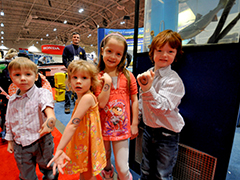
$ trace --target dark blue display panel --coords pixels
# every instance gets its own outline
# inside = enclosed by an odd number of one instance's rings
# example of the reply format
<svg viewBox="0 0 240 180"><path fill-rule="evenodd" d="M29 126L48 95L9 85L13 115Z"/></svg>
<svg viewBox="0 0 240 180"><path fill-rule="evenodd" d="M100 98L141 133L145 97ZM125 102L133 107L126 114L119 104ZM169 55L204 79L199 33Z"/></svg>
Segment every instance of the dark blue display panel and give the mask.
<svg viewBox="0 0 240 180"><path fill-rule="evenodd" d="M171 68L176 70L184 82L186 93L179 107L180 108L180 112L183 116L186 124L181 133L180 143L184 144L191 147L208 154L217 158L217 163L214 180L225 180L235 132L238 114L240 98L240 44L220 44L218 45L190 46L183 47L184 55L181 61L180 61ZM142 53L138 55L136 64L135 75L144 71L151 67L151 63L148 57L148 53ZM138 172L136 163L130 161L134 169ZM134 154L132 151L130 154Z"/></svg>

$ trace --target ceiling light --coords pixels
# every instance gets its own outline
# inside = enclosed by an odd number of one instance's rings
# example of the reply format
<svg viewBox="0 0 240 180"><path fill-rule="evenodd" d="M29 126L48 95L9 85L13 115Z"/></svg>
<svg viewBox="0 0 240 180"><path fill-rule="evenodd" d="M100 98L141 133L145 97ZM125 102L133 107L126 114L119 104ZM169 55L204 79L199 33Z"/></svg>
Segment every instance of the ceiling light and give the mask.
<svg viewBox="0 0 240 180"><path fill-rule="evenodd" d="M125 24L125 21L123 21L119 23L122 25Z"/></svg>
<svg viewBox="0 0 240 180"><path fill-rule="evenodd" d="M38 41L35 43L38 44Z"/></svg>
<svg viewBox="0 0 240 180"><path fill-rule="evenodd" d="M2 10L0 14L2 15L0 16L4 16L4 12Z"/></svg>
<svg viewBox="0 0 240 180"><path fill-rule="evenodd" d="M1 23L1 27L4 27L4 25L5 24Z"/></svg>
<svg viewBox="0 0 240 180"><path fill-rule="evenodd" d="M3 43L3 41L0 42Z"/></svg>
<svg viewBox="0 0 240 180"><path fill-rule="evenodd" d="M39 39L42 41L43 39L44 38Z"/></svg>
<svg viewBox="0 0 240 180"><path fill-rule="evenodd" d="M81 13L85 10L82 8L80 10L79 8L79 13Z"/></svg>
<svg viewBox="0 0 240 180"><path fill-rule="evenodd" d="M50 34L46 34L47 38L49 35Z"/></svg>
<svg viewBox="0 0 240 180"><path fill-rule="evenodd" d="M1 31L1 34L4 34L4 31Z"/></svg>
<svg viewBox="0 0 240 180"><path fill-rule="evenodd" d="M90 45L93 46L93 44Z"/></svg>
<svg viewBox="0 0 240 180"><path fill-rule="evenodd" d="M67 19L66 21L65 19L63 23L66 24L67 23Z"/></svg>
<svg viewBox="0 0 240 180"><path fill-rule="evenodd" d="M4 37L1 37L1 39L4 39Z"/></svg>
<svg viewBox="0 0 240 180"><path fill-rule="evenodd" d="M54 28L53 31L56 31L58 29Z"/></svg>

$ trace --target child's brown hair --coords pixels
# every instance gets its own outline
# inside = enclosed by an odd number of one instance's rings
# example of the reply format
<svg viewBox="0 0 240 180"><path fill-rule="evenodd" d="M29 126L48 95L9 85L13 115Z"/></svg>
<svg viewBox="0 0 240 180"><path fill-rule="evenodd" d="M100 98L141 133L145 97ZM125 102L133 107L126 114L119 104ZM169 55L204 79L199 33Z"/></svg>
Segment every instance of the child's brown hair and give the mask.
<svg viewBox="0 0 240 180"><path fill-rule="evenodd" d="M96 67L97 66L93 64L84 60L74 60L69 64L68 69L68 79L67 84L70 89L71 90L72 90L71 85L71 76L78 71L81 70L88 73L91 77L91 86L90 90L95 93L96 87L100 85L100 83L98 79L98 71Z"/></svg>
<svg viewBox="0 0 240 180"><path fill-rule="evenodd" d="M27 58L23 57L18 57L16 58L9 63L8 68L9 73L11 74L11 71L17 69L23 69L21 68L31 69L37 76L38 72L38 68L36 64L34 62Z"/></svg>
<svg viewBox="0 0 240 180"><path fill-rule="evenodd" d="M176 62L176 61L180 59L183 53L182 48L182 39L179 33L175 32L171 30L165 30L161 32L152 40L152 42L150 46L149 56L152 62L154 63L153 56L154 58L154 51L157 47L161 48L162 47L167 43L169 43L170 47L174 49L177 49L177 53L174 61Z"/></svg>

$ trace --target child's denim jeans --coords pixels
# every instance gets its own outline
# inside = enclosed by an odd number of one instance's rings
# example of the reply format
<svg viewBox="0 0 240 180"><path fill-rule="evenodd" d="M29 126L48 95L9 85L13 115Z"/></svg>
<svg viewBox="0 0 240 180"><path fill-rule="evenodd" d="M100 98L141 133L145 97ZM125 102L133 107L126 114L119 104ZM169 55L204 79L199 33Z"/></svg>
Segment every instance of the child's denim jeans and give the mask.
<svg viewBox="0 0 240 180"><path fill-rule="evenodd" d="M144 130L143 137L142 149L143 155L141 166L141 180L155 180L159 179L164 180L171 180L173 179L172 175L172 171L176 163L178 152L178 146L179 138L180 134L166 129L164 128L153 128L146 126Z"/></svg>

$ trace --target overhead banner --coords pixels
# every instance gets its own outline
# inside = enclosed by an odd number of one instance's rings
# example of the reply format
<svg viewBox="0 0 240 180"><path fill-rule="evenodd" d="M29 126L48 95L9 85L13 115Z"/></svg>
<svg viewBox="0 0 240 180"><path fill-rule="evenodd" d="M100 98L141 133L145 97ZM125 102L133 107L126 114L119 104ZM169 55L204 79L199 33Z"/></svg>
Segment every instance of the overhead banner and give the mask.
<svg viewBox="0 0 240 180"><path fill-rule="evenodd" d="M125 38L127 42L128 46L128 52L133 55L134 37L134 29L112 29L98 28L98 55L100 52L99 53L100 47L100 43L105 36L113 32L118 32L122 34ZM137 51L138 53L143 52L143 44L144 28L138 28L138 40Z"/></svg>
<svg viewBox="0 0 240 180"><path fill-rule="evenodd" d="M41 48L42 53L52 54L57 55L62 55L63 51L65 46L57 45L42 45Z"/></svg>

